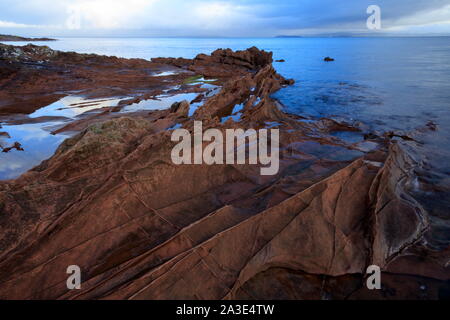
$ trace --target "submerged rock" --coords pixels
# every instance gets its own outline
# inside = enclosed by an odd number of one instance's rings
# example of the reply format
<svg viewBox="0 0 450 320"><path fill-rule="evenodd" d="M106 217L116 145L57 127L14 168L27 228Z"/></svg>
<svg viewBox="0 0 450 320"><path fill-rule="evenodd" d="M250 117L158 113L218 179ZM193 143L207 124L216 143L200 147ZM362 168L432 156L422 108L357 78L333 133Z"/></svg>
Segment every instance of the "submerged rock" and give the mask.
<svg viewBox="0 0 450 320"><path fill-rule="evenodd" d="M12 146L8 147L4 147L0 145L0 149L1 148L3 153L7 153L14 149L16 149L18 151L24 151L24 149L23 149L21 144L18 142L14 142L14 144Z"/></svg>

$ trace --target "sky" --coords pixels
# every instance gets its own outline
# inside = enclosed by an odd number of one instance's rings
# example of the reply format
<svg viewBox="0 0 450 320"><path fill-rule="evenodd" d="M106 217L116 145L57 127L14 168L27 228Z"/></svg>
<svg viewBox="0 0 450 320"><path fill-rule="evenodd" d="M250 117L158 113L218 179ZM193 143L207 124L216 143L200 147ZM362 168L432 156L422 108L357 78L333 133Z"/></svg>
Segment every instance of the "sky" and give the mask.
<svg viewBox="0 0 450 320"><path fill-rule="evenodd" d="M270 37L280 35L297 35L302 36L345 33L375 35L379 34L410 35L414 34L429 35L450 35L450 0L265 0L231 0L225 1L205 0L14 0L0 0L0 34L10 34L28 36L48 36L61 37L65 36L152 37ZM381 30L368 30L366 22L370 15L366 12L369 5L378 5L381 13Z"/></svg>

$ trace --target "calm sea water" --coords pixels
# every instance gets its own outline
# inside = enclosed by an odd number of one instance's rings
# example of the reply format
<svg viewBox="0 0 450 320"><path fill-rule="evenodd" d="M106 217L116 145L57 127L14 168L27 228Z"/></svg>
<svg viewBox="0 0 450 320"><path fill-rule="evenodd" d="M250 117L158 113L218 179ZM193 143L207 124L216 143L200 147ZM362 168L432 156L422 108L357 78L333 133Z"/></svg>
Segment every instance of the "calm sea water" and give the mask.
<svg viewBox="0 0 450 320"><path fill-rule="evenodd" d="M448 190L450 182L450 37L438 38L289 38L249 39L110 38L106 39L90 38L62 38L58 41L44 43L53 49L118 56L127 58L180 57L192 58L199 53L209 53L218 48L246 49L251 46L274 52L274 59L285 59L286 63L275 63L276 69L287 78L293 78L297 81L294 86L283 89L274 95L286 106L288 111L313 118L324 117L333 117L347 121L360 121L373 130L397 130L408 131L423 126L430 120L438 124L438 130L425 135L419 139L424 143L416 149L422 160L427 164L429 179L433 179L435 186ZM325 56L332 56L337 61L330 63L322 62ZM25 43L9 43L19 45Z"/></svg>

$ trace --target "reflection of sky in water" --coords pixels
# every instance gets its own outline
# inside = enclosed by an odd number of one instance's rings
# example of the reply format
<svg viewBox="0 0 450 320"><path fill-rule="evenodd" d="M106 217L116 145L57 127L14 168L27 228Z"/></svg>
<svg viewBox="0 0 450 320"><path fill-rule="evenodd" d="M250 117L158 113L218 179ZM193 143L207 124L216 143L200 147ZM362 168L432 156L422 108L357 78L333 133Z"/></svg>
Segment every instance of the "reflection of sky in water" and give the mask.
<svg viewBox="0 0 450 320"><path fill-rule="evenodd" d="M332 132L331 135L340 139L348 143L355 143L363 141L363 134L359 133L361 132L343 131L335 131L337 132Z"/></svg>
<svg viewBox="0 0 450 320"><path fill-rule="evenodd" d="M182 94L170 95L171 96L166 95L162 95L157 97L157 99L152 99L144 100L138 103L134 103L130 105L124 107L121 111L122 113L133 112L143 110L161 110L170 108L172 104L176 102L180 102L186 99L189 103L196 98L200 93L180 93Z"/></svg>
<svg viewBox="0 0 450 320"><path fill-rule="evenodd" d="M222 117L221 123L225 123L227 120L231 118L235 122L239 122L242 114L242 112L241 112L244 107L244 103L235 105L230 116L224 117Z"/></svg>
<svg viewBox="0 0 450 320"><path fill-rule="evenodd" d="M11 138L0 136L0 144L4 147L8 147L19 141L25 151L20 151L13 149L7 153L0 152L0 180L12 179L17 177L32 168L38 165L44 160L50 158L54 153L57 148L68 136L63 134L51 135L51 128L64 123L60 121L42 123L14 125L2 125L1 132L7 132ZM40 109L31 114L29 118L36 118L44 116L53 116L73 118L85 112L104 107L116 106L120 100L119 98L99 99L88 99L78 96L67 96L54 103ZM158 100L147 100L137 103L125 107L121 112L132 112L142 110L168 109L175 102L179 102L184 100L193 101L200 93L182 93L182 94L158 96ZM195 111L202 103L191 103L189 115L192 115Z"/></svg>
<svg viewBox="0 0 450 320"><path fill-rule="evenodd" d="M159 77L163 77L167 76L176 75L180 73L181 72L173 71L164 71L166 72L161 72L154 75L155 76Z"/></svg>
<svg viewBox="0 0 450 320"><path fill-rule="evenodd" d="M189 115L188 113L189 117L193 116L198 107L202 105L204 103L200 102L196 102L198 103L192 103L190 106Z"/></svg>
<svg viewBox="0 0 450 320"><path fill-rule="evenodd" d="M266 127L264 128L268 129L277 127L281 126L281 123L273 121L265 121Z"/></svg>
<svg viewBox="0 0 450 320"><path fill-rule="evenodd" d="M202 87L207 88L211 88L218 87L210 83L213 83L217 81L217 79L205 79L204 77L200 77L195 79L194 79L189 82L190 85L202 84Z"/></svg>
<svg viewBox="0 0 450 320"><path fill-rule="evenodd" d="M59 123L51 122L53 123L26 124L18 125L3 125L1 131L7 131L12 138L4 138L0 137L0 143L6 147L11 145L16 141L22 144L24 151L18 151L14 149L7 153L0 152L0 180L16 178L25 172L39 164L44 160L50 158L62 141L68 137L67 135L54 135L50 134L50 130L44 128L55 125Z"/></svg>
<svg viewBox="0 0 450 320"><path fill-rule="evenodd" d="M324 145L317 142L311 141L304 142L295 142L290 145L294 148L309 155L312 155L320 159L323 159L335 161L351 161L363 155L363 153L359 151L355 150L351 150L344 147L329 145Z"/></svg>
<svg viewBox="0 0 450 320"><path fill-rule="evenodd" d="M203 87L202 88L210 89L209 90L204 96L208 98L213 96L220 92L221 88L217 86L208 84L205 84L201 86Z"/></svg>
<svg viewBox="0 0 450 320"><path fill-rule="evenodd" d="M180 129L182 126L183 125L179 123L177 124L176 124L173 126L165 130L171 130Z"/></svg>
<svg viewBox="0 0 450 320"><path fill-rule="evenodd" d="M105 107L112 107L116 106L120 99L86 99L82 97L78 96L68 96L63 98L58 101L47 106L39 109L30 115L31 118L35 118L45 116L58 116L72 118L77 116L85 112Z"/></svg>

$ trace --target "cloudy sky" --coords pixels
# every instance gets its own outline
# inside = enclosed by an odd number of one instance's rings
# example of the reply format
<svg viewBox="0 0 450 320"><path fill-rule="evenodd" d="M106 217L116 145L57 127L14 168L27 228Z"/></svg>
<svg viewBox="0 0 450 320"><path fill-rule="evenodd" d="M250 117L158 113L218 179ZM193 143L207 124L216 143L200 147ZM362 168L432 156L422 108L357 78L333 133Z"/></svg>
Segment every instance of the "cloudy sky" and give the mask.
<svg viewBox="0 0 450 320"><path fill-rule="evenodd" d="M17 34L29 36L187 36L203 37L212 36L237 37L267 37L279 35L308 35L345 32L360 33L369 33L365 22L369 16L366 11L369 5L377 5L381 8L382 28L381 32L411 34L450 34L450 0L267 0L232 0L227 1L205 0L20 0L0 0L0 34Z"/></svg>

